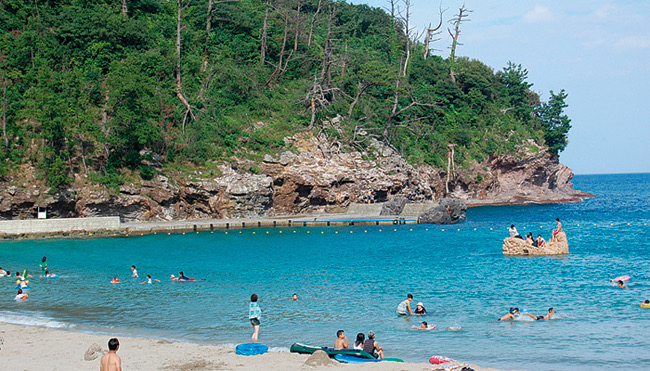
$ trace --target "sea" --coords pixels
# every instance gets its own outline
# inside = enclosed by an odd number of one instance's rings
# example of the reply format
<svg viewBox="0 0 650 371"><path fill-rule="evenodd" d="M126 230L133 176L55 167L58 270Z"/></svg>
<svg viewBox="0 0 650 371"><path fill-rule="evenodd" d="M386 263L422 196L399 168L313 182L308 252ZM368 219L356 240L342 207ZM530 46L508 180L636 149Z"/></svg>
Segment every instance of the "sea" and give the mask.
<svg viewBox="0 0 650 371"><path fill-rule="evenodd" d="M650 369L650 309L641 309L639 304L650 297L650 174L616 174L575 176L574 187L597 196L580 203L469 208L466 222L454 225L426 225L254 228L94 239L56 239L0 242L0 267L13 272L29 269L31 292L26 302L14 302L16 279L0 278L0 322L120 336L136 336L229 346L250 341L252 327L247 318L250 296L257 293L263 314L259 340L275 351L287 351L293 342L333 346L338 330L344 330L352 343L357 333L374 332L387 357L398 357L410 362L427 362L432 355L446 356L470 364L505 369L548 370ZM520 231L549 239L557 217L561 219L569 241L570 254L561 256L511 257L502 255L502 243L512 223ZM512 306L536 315L545 315L550 307L556 308L556 318L544 321L522 320L497 322ZM409 293L428 310L427 316L397 316L396 307ZM60 278L39 279L38 263L47 255L48 268ZM172 282L168 277L180 271L203 282ZM632 276L627 289L618 288L609 279L624 275ZM423 321L438 328L428 332L411 328ZM147 273L162 282L140 285ZM132 264L136 265L140 278L130 278ZM114 276L120 278L120 284L109 283ZM300 300L291 300L295 292Z"/></svg>

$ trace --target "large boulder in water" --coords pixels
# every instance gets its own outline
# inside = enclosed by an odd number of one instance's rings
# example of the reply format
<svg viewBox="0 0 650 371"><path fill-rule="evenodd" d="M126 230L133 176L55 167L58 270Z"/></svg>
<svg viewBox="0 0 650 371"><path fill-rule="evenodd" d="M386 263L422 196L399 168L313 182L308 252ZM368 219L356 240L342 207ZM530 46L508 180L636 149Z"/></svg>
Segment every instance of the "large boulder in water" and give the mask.
<svg viewBox="0 0 650 371"><path fill-rule="evenodd" d="M503 247L502 247L504 255L529 255L533 256L546 255L552 255L569 254L569 248L567 238L564 231L559 232L541 247L538 247L527 244L523 239L515 237L511 237L504 239Z"/></svg>
<svg viewBox="0 0 650 371"><path fill-rule="evenodd" d="M446 198L441 200L437 206L427 210L418 217L418 224L452 224L465 221L466 219L466 213L467 207L464 201L459 199L452 199Z"/></svg>
<svg viewBox="0 0 650 371"><path fill-rule="evenodd" d="M382 205L382 209L380 213L381 216L397 216L401 214L407 202L407 198L403 197L397 197L390 201L386 202Z"/></svg>

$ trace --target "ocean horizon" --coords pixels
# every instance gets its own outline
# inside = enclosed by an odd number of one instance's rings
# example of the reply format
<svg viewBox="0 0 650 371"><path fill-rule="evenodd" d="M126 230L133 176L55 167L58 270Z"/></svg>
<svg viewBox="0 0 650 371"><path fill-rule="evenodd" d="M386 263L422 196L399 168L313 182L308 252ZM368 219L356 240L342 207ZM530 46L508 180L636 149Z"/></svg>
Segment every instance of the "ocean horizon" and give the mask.
<svg viewBox="0 0 650 371"><path fill-rule="evenodd" d="M26 303L14 303L16 279L0 278L5 299L0 303L0 321L112 335L147 337L229 346L249 341L252 330L246 314L251 293L259 294L263 315L259 340L275 351L286 351L293 342L333 346L337 330L343 329L352 342L357 333L373 330L387 357L398 357L410 362L425 362L435 354L486 367L535 370L637 369L650 367L650 340L645 329L650 325L650 309L641 309L638 303L650 298L650 173L624 174L575 175L574 188L596 195L582 203L470 207L466 222L454 225L418 225L267 228L82 240L58 239L0 242L0 267L14 272L29 269L32 290ZM511 223L523 234L531 232L549 239L557 217L561 219L569 241L570 255L537 257L505 257L500 248ZM550 321L496 321L513 306L543 316L551 306L558 315ZM398 317L396 307L410 293L415 296L413 303L422 302L430 314L423 317ZM57 279L38 279L38 265L44 255ZM170 282L169 275L180 271L203 282ZM630 274L629 289L618 289L609 279ZM437 325L437 330L421 331L410 328L422 321ZM141 285L147 273L163 282ZM131 265L137 265L140 278L131 278ZM114 276L121 278L121 284L109 283ZM297 302L290 299L293 292L301 296ZM451 327L460 328L454 331L438 331Z"/></svg>

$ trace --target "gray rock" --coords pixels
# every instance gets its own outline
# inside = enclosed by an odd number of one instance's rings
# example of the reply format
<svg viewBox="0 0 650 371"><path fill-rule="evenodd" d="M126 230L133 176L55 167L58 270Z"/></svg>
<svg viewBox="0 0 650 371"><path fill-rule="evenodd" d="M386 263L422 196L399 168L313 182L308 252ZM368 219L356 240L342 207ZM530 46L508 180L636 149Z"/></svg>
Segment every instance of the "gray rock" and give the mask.
<svg viewBox="0 0 650 371"><path fill-rule="evenodd" d="M280 155L280 159L279 161L281 165L285 166L292 162L297 157L293 152L289 151L285 151Z"/></svg>
<svg viewBox="0 0 650 371"><path fill-rule="evenodd" d="M263 159L264 162L267 163L278 163L278 161L272 156L268 154L266 154Z"/></svg>
<svg viewBox="0 0 650 371"><path fill-rule="evenodd" d="M452 224L465 221L466 219L466 213L467 207L464 202L464 201L456 199L443 199L437 206L427 210L418 217L418 223L423 224Z"/></svg>
<svg viewBox="0 0 650 371"><path fill-rule="evenodd" d="M396 197L396 198L383 204L382 209L380 213L381 216L396 216L401 214L407 202L407 198L403 197Z"/></svg>

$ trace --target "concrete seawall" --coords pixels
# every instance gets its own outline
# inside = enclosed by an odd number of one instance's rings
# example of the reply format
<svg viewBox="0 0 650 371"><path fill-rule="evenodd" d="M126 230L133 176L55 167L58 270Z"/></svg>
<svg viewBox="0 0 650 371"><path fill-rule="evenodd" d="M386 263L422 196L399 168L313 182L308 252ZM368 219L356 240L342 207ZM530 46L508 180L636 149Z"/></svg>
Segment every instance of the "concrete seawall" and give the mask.
<svg viewBox="0 0 650 371"><path fill-rule="evenodd" d="M10 236L47 234L73 232L91 232L116 231L121 228L120 218L116 216L114 217L98 217L76 218L52 219L7 220L0 222L0 235Z"/></svg>

